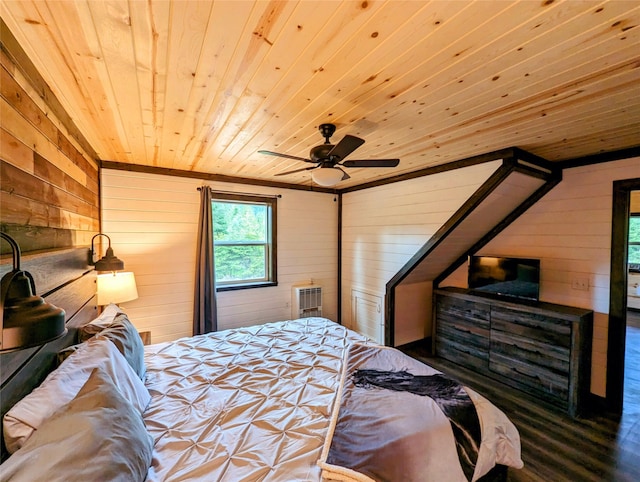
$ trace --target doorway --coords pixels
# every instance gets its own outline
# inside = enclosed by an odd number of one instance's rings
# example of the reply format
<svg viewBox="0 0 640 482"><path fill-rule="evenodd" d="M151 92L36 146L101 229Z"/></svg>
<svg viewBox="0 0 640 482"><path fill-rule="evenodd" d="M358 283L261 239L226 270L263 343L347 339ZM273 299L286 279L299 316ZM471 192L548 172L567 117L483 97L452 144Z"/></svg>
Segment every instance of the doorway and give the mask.
<svg viewBox="0 0 640 482"><path fill-rule="evenodd" d="M625 360L627 341L627 299L629 223L631 211L631 192L640 190L640 178L613 182L612 242L611 250L610 302L607 357L607 383L606 392L607 408L615 413L622 414L625 397ZM629 342L635 346L635 338ZM629 366L629 371L633 370L633 366ZM632 383L631 377L628 381Z"/></svg>

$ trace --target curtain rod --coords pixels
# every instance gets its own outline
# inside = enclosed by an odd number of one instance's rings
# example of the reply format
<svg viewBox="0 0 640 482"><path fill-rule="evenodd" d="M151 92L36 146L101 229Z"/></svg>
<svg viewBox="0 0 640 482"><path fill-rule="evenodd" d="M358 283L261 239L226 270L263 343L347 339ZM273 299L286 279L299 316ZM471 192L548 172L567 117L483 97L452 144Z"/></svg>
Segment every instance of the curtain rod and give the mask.
<svg viewBox="0 0 640 482"><path fill-rule="evenodd" d="M255 196L271 198L280 198L283 196L280 194L274 195L253 193L239 192L227 191L215 190L209 186L199 186L196 190L201 191L205 187L211 189L212 193L219 194L243 195Z"/></svg>

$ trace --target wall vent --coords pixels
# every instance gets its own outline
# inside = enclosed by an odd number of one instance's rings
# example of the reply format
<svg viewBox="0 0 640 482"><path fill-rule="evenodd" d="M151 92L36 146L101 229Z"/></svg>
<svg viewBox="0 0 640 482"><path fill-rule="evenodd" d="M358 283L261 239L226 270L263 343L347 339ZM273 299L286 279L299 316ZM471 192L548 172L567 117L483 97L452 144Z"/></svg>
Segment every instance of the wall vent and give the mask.
<svg viewBox="0 0 640 482"><path fill-rule="evenodd" d="M293 300L292 305L292 318L294 319L318 316L322 316L322 287L317 285L307 285L305 286L294 286L292 296Z"/></svg>

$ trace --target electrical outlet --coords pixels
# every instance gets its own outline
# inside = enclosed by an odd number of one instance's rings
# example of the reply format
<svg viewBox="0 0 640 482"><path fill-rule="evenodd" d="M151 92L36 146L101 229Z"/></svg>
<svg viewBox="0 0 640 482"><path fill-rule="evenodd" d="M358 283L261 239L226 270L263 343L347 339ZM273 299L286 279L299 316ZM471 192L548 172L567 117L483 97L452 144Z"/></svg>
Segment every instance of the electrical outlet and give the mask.
<svg viewBox="0 0 640 482"><path fill-rule="evenodd" d="M589 279L587 278L574 278L572 281L572 289L576 290L587 291L589 290Z"/></svg>

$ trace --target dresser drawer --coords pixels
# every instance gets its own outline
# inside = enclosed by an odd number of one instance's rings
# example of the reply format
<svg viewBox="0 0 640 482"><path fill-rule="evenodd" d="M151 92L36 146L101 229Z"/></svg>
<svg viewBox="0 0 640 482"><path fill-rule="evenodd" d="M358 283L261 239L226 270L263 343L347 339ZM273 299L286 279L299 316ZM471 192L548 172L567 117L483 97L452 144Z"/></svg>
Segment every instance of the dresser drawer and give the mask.
<svg viewBox="0 0 640 482"><path fill-rule="evenodd" d="M535 366L547 368L562 376L568 377L570 370L570 348L558 346L545 343L504 332L492 331L490 341L490 353L497 354L504 358Z"/></svg>
<svg viewBox="0 0 640 482"><path fill-rule="evenodd" d="M461 324L465 324L469 329L474 330L486 331L488 336L488 331L490 327L491 308L489 304L478 302L441 296L436 296L436 319L446 322L455 322Z"/></svg>
<svg viewBox="0 0 640 482"><path fill-rule="evenodd" d="M502 353L492 351L490 355L489 368L491 372L502 376L504 382L529 393L554 402L559 402L564 406L568 400L569 392L569 377L565 374L560 374L549 368L504 356Z"/></svg>
<svg viewBox="0 0 640 482"><path fill-rule="evenodd" d="M491 308L491 331L508 333L537 342L544 343L569 349L571 348L571 322L566 319L559 317L555 317L548 313L544 314L540 314L533 312L527 312L502 306L495 306Z"/></svg>
<svg viewBox="0 0 640 482"><path fill-rule="evenodd" d="M489 367L489 357L488 350L480 350L475 347L466 345L447 339L437 337L435 347L437 355L442 358L472 369L482 373L488 373Z"/></svg>
<svg viewBox="0 0 640 482"><path fill-rule="evenodd" d="M490 332L490 306L483 303L476 303L464 300L454 300L444 297L437 297L436 302L436 353L440 356L451 361L483 371L488 371L489 336Z"/></svg>
<svg viewBox="0 0 640 482"><path fill-rule="evenodd" d="M472 329L463 323L455 322L450 322L442 323L437 324L436 333L436 340L444 341L452 343L456 343L473 351L476 352L476 356L482 356L486 357L488 353L490 343L489 330L484 330Z"/></svg>
<svg viewBox="0 0 640 482"><path fill-rule="evenodd" d="M491 320L489 370L504 377L506 382L530 393L562 402L568 401L570 372L571 323L563 318L521 311L502 306L492 307Z"/></svg>

